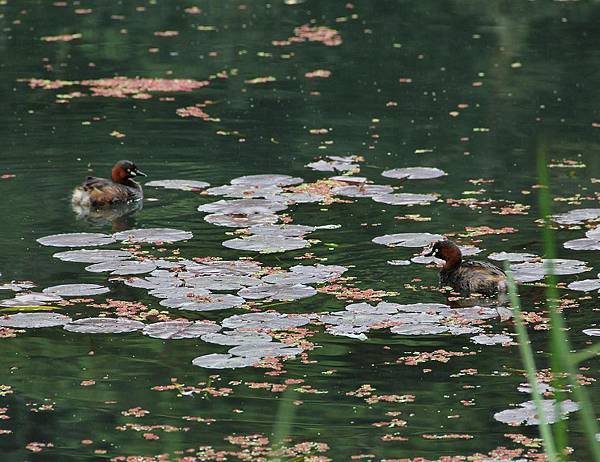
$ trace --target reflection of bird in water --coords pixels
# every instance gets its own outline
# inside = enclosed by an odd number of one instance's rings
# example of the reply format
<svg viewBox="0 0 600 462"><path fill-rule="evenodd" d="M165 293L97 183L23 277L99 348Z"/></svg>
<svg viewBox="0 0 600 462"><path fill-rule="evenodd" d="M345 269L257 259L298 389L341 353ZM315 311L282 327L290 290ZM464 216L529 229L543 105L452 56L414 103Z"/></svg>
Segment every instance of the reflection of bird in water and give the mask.
<svg viewBox="0 0 600 462"><path fill-rule="evenodd" d="M87 177L81 185L76 187L72 194L71 201L73 209L79 218L86 220L93 224L100 225L111 223L116 230L122 230L130 227L133 221L132 214L142 208L143 191L141 185L131 179L137 176L146 176L133 162L126 160L121 160L112 168L111 179L92 177Z"/></svg>
<svg viewBox="0 0 600 462"><path fill-rule="evenodd" d="M424 256L432 256L444 260L445 263L440 272L440 284L444 286L449 286L457 291L465 293L479 293L483 295L492 295L500 293L505 293L507 289L507 281L506 274L496 266L489 263L476 261L463 261L461 250L454 242L447 240L435 242L435 244Z"/></svg>

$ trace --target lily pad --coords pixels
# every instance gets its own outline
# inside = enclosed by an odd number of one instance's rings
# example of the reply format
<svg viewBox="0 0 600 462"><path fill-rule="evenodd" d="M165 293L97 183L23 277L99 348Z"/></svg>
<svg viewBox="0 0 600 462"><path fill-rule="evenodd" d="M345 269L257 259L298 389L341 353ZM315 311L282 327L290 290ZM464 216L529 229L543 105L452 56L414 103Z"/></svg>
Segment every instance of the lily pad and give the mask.
<svg viewBox="0 0 600 462"><path fill-rule="evenodd" d="M536 406L534 401L528 401L519 404L516 408L505 410L494 414L494 419L500 422L515 426L522 425L539 425L540 421L537 413ZM560 403L560 409L554 400L542 400L542 406L547 422L551 424L556 422L565 418L566 414L579 410L578 404L570 400L566 400Z"/></svg>
<svg viewBox="0 0 600 462"><path fill-rule="evenodd" d="M354 162L354 157L342 157L332 156L332 157L327 158L331 160L320 160L307 164L306 167L316 171L331 172L347 172L352 171L356 172L359 170L360 166Z"/></svg>
<svg viewBox="0 0 600 462"><path fill-rule="evenodd" d="M272 214L272 213L285 210L287 206L280 202L264 199L239 199L235 200L222 200L199 206L198 211L217 214L247 215L258 214Z"/></svg>
<svg viewBox="0 0 600 462"><path fill-rule="evenodd" d="M290 205L298 203L316 203L321 202L325 200L325 196L316 193L308 192L284 192L277 197L281 200L286 204Z"/></svg>
<svg viewBox="0 0 600 462"><path fill-rule="evenodd" d="M425 323L426 324L410 324L395 326L390 329L392 333L400 335L435 335L445 333L449 331L448 327L442 325Z"/></svg>
<svg viewBox="0 0 600 462"><path fill-rule="evenodd" d="M240 185L263 186L277 186L281 187L297 185L303 183L304 179L297 177L292 177L287 175L273 174L260 174L256 175L251 175L234 178L229 182L233 185Z"/></svg>
<svg viewBox="0 0 600 462"><path fill-rule="evenodd" d="M217 324L210 322L179 320L149 324L145 326L142 333L150 337L164 339L179 339L198 338L205 334L218 332L221 328Z"/></svg>
<svg viewBox="0 0 600 462"><path fill-rule="evenodd" d="M228 248L240 250L251 251L266 253L275 253L304 248L310 246L309 242L301 238L276 236L250 235L252 236L241 238L231 239L223 242L222 245Z"/></svg>
<svg viewBox="0 0 600 462"><path fill-rule="evenodd" d="M283 356L287 357L292 356L296 356L304 351L302 348L289 346L283 343L275 342L270 343L252 344L244 344L233 347L227 351L234 355L246 357L257 358L278 357Z"/></svg>
<svg viewBox="0 0 600 462"><path fill-rule="evenodd" d="M591 239L600 240L600 226L597 226L597 227L586 232L586 237Z"/></svg>
<svg viewBox="0 0 600 462"><path fill-rule="evenodd" d="M121 250L105 250L95 249L91 250L85 249L80 250L76 250L60 252L53 255L53 257L63 261L85 263L96 263L108 261L121 260L129 259L133 256L130 252Z"/></svg>
<svg viewBox="0 0 600 462"><path fill-rule="evenodd" d="M312 287L300 284L293 285L281 284L263 284L256 286L242 289L238 293L238 295L247 299L255 300L260 299L270 299L284 301L290 301L310 297L316 294L318 292Z"/></svg>
<svg viewBox="0 0 600 462"><path fill-rule="evenodd" d="M563 244L565 248L573 250L600 250L600 239L586 238L582 238L580 239L576 239L567 241Z"/></svg>
<svg viewBox="0 0 600 462"><path fill-rule="evenodd" d="M244 287L255 286L263 283L260 279L247 276L233 275L206 275L193 278L186 281L186 285L191 287L219 291L226 291L239 290Z"/></svg>
<svg viewBox="0 0 600 462"><path fill-rule="evenodd" d="M87 266L84 270L91 272L109 272L113 275L131 275L148 273L156 269L156 264L149 260L145 261L127 260L118 261L102 262Z"/></svg>
<svg viewBox="0 0 600 462"><path fill-rule="evenodd" d="M109 318L93 317L91 318L85 318L76 320L64 326L64 329L70 332L96 334L106 334L127 333L136 331L144 328L144 324L141 322L123 318Z"/></svg>
<svg viewBox="0 0 600 462"><path fill-rule="evenodd" d="M201 190L210 186L210 184L202 181L188 180L169 179L167 180L158 180L147 182L143 185L150 187L159 187L167 189L171 189L187 191L196 191Z"/></svg>
<svg viewBox="0 0 600 462"><path fill-rule="evenodd" d="M65 297L72 296L91 296L98 295L110 292L110 289L104 286L93 284L63 284L65 285L60 285L49 287L43 290L43 293L53 294Z"/></svg>
<svg viewBox="0 0 600 462"><path fill-rule="evenodd" d="M247 230L254 235L285 237L302 237L307 234L314 232L317 228L312 226L289 224L282 224L278 225L268 224L253 225Z"/></svg>
<svg viewBox="0 0 600 462"><path fill-rule="evenodd" d="M215 260L201 263L196 263L186 266L187 270L197 275L251 275L257 273L261 270L261 266L256 262L248 260Z"/></svg>
<svg viewBox="0 0 600 462"><path fill-rule="evenodd" d="M243 228L256 225L267 224L273 224L277 222L280 217L273 213L254 213L246 215L247 214L209 214L204 217L204 220L209 223L214 225L235 228Z"/></svg>
<svg viewBox="0 0 600 462"><path fill-rule="evenodd" d="M371 240L372 242L390 247L425 247L433 243L444 239L443 235L426 233L398 233L396 234L391 234L377 237Z"/></svg>
<svg viewBox="0 0 600 462"><path fill-rule="evenodd" d="M9 307L27 306L38 305L45 305L50 303L58 302L64 300L58 295L54 294L38 293L32 292L30 293L19 294L14 297L15 298L2 300L0 303L0 306Z"/></svg>
<svg viewBox="0 0 600 462"><path fill-rule="evenodd" d="M100 246L110 244L117 240L112 236L100 233L67 233L65 234L60 234L52 235L37 239L37 242L45 246L64 247L75 247Z"/></svg>
<svg viewBox="0 0 600 462"><path fill-rule="evenodd" d="M584 280L576 281L570 283L568 286L569 289L578 291L582 291L586 292L600 290L600 279L588 279Z"/></svg>
<svg viewBox="0 0 600 462"><path fill-rule="evenodd" d="M391 205L426 205L433 201L437 200L437 196L432 194L399 193L395 194L388 194L373 196L372 199L376 202L383 203Z"/></svg>
<svg viewBox="0 0 600 462"><path fill-rule="evenodd" d="M591 336L600 336L600 329L584 329L582 332L586 335Z"/></svg>
<svg viewBox="0 0 600 462"><path fill-rule="evenodd" d="M431 179L440 177L447 174L442 170L437 168L425 167L408 167L406 168L400 168L389 170L383 171L382 176L390 178L401 179Z"/></svg>
<svg viewBox="0 0 600 462"><path fill-rule="evenodd" d="M600 218L600 208L587 208L583 209L577 209L564 213L553 215L552 218L557 223L566 225L573 224L582 224L586 221L590 220L594 220Z"/></svg>
<svg viewBox="0 0 600 462"><path fill-rule="evenodd" d="M487 258L497 261L522 262L527 261L538 258L536 255L528 253L507 252L501 251L503 252L491 253Z"/></svg>
<svg viewBox="0 0 600 462"><path fill-rule="evenodd" d="M210 188L205 191L207 195L218 196L224 196L228 198L268 198L279 194L283 192L281 188L272 185L266 186L258 186L243 184L234 184L230 185L227 185Z"/></svg>
<svg viewBox="0 0 600 462"><path fill-rule="evenodd" d="M290 272L285 272L273 273L262 278L264 282L275 284L310 284L324 282L331 279L337 278L347 271L346 267L335 265L325 265L317 264L315 265L296 265L290 268Z"/></svg>
<svg viewBox="0 0 600 462"><path fill-rule="evenodd" d="M251 366L258 364L259 360L258 358L251 358L234 356L230 354L218 354L214 353L197 357L192 360L192 364L199 367L214 369L228 369L241 368Z"/></svg>
<svg viewBox="0 0 600 462"><path fill-rule="evenodd" d="M212 311L228 309L242 305L245 301L243 298L232 295L207 294L209 295L190 297L178 297L165 299L161 300L160 305L171 308L176 308L188 311Z"/></svg>
<svg viewBox="0 0 600 462"><path fill-rule="evenodd" d="M191 298L192 297L203 297L209 295L210 291L206 289L202 288L180 287L160 287L149 291L148 293L153 296L157 298L165 299L183 297Z"/></svg>
<svg viewBox="0 0 600 462"><path fill-rule="evenodd" d="M553 260L545 259L540 262L527 262L515 264L511 266L515 280L521 282L531 282L541 280L549 271L549 266L552 262L554 274L559 275L571 275L589 271L591 268L586 266L586 262L568 259L555 259Z"/></svg>
<svg viewBox="0 0 600 462"><path fill-rule="evenodd" d="M193 235L191 232L168 228L147 228L145 229L134 229L113 234L113 236L116 240L125 241L132 243L153 243L174 242L191 239Z"/></svg>
<svg viewBox="0 0 600 462"><path fill-rule="evenodd" d="M240 328L247 329L256 329L283 330L308 324L310 320L309 318L301 315L292 316L273 312L262 312L258 313L250 313L239 315L230 316L222 321L222 326L227 328L236 329Z"/></svg>
<svg viewBox="0 0 600 462"><path fill-rule="evenodd" d="M336 195L356 198L367 197L390 194L394 191L393 187L386 185L374 185L366 184L357 186L353 185L335 187L331 190L332 194Z"/></svg>
<svg viewBox="0 0 600 462"><path fill-rule="evenodd" d="M512 343L512 338L509 336L501 334L482 334L475 336L470 339L473 343L483 345L492 345Z"/></svg>
<svg viewBox="0 0 600 462"><path fill-rule="evenodd" d="M210 333L202 336L201 339L206 342L221 345L232 346L246 344L263 344L271 342L273 338L269 335L261 332L256 332L244 330L234 330L220 333Z"/></svg>
<svg viewBox="0 0 600 462"><path fill-rule="evenodd" d="M43 313L19 313L3 316L0 315L0 327L19 328L38 328L64 326L73 320L69 317L58 313L50 312L45 312Z"/></svg>

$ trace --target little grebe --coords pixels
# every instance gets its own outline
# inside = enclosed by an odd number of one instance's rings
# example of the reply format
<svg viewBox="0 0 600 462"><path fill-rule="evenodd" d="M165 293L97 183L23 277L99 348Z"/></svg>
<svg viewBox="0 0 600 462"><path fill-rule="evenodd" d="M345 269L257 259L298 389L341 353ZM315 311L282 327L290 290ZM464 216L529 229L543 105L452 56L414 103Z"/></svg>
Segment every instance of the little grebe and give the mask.
<svg viewBox="0 0 600 462"><path fill-rule="evenodd" d="M143 197L143 193L141 185L131 179L135 176L147 176L138 169L133 162L126 160L121 160L112 169L111 179L98 178L94 177L87 177L83 184L75 188L72 195L72 203L75 206L86 207L101 207L141 200Z"/></svg>
<svg viewBox="0 0 600 462"><path fill-rule="evenodd" d="M444 260L445 263L440 272L440 284L444 286L449 286L458 291L463 292L476 292L485 295L491 295L497 293L505 292L507 287L507 281L505 273L497 267L489 263L474 261L462 261L462 255L458 246L454 242L447 240L436 242L426 256L432 256Z"/></svg>

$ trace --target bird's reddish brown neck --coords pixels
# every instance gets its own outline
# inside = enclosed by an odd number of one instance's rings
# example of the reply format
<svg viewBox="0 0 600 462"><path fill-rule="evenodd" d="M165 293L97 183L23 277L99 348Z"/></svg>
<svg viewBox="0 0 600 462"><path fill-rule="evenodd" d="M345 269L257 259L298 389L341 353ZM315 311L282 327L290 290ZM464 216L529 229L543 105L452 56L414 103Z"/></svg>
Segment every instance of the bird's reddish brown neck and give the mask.
<svg viewBox="0 0 600 462"><path fill-rule="evenodd" d="M111 177L113 182L119 183L122 184L127 184L129 181L129 175L125 169L123 167L119 166L115 166L114 168L113 166Z"/></svg>
<svg viewBox="0 0 600 462"><path fill-rule="evenodd" d="M456 248L450 248L444 249L443 254L443 258L445 261L443 268L445 270L450 270L454 269L460 265L462 258L460 250L457 246Z"/></svg>

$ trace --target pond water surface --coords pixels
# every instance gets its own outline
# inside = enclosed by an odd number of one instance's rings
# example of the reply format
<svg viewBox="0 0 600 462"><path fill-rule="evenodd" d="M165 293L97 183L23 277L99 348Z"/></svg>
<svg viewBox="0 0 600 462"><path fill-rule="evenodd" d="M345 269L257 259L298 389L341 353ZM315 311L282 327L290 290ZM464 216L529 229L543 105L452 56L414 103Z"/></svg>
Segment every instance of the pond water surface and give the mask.
<svg viewBox="0 0 600 462"><path fill-rule="evenodd" d="M598 91L600 6L596 2L378 1L177 2L160 0L113 3L89 0L57 2L0 0L0 84L0 152L0 284L31 280L37 291L60 284L100 284L111 291L90 297L65 297L70 303L48 303L48 309L74 319L117 315L148 323L180 318L221 322L232 315L260 311L311 315L311 323L274 334L279 340L304 347L303 354L236 369L208 369L192 365L194 358L231 349L196 338L162 340L139 333L85 334L54 328L0 330L0 452L2 461L164 460L275 460L278 447L283 460L425 460L490 453L488 460L533 460L541 449L528 447L524 437L537 438L536 426L508 426L493 415L531 398L517 388L525 381L515 338L492 345L473 343L476 333L411 335L392 333L386 319L353 336L331 334L331 322L317 313L340 311L353 302L440 303L453 308L477 304L438 290L436 268L410 261L425 245L388 247L371 242L375 237L398 233L437 233L482 250L475 258L484 260L493 252L524 252L543 256L538 200L537 156L544 152L549 170L554 213L599 207L600 159L600 99ZM333 196L339 200L292 204L277 216L285 222L321 227L305 237L311 246L272 254L224 247L223 242L237 237L235 228L210 224L198 207L224 198L200 192L146 187L143 209L115 220L79 218L70 207L70 191L88 175L107 176L116 160L131 159L149 176L145 181L173 179L203 181L219 187L242 175L279 174L302 178L305 185L341 174L306 167L329 156L354 156L355 174L400 193L436 195L414 205L395 205L368 197ZM84 271L90 263L64 262L52 254L76 248L42 246L36 240L52 234L85 232L109 234L135 228L172 228L193 233L191 240L137 245L118 242L97 248L134 250L138 259L253 259L264 266L258 276L297 265L340 265L349 269L336 279L313 284L318 294L292 301L246 299L244 305L216 311L186 311L159 305L161 300L106 273ZM586 272L559 276L561 298L575 349L594 341L583 329L597 329L598 293L567 290L572 281L597 278L600 251L564 249L563 242L581 238L599 222L591 220L557 226L558 257L586 261ZM543 289L537 280L520 286L540 369L548 367ZM484 334L514 335L509 315L480 321L442 320L442 325L481 327ZM381 175L387 169L435 166L447 175L429 179L399 179ZM569 423L573 460L588 461L582 434L572 414ZM597 359L583 364L582 379L598 408ZM312 186L322 192L347 183L329 183ZM15 297L13 290L1 290L2 302ZM34 309L5 307L1 315Z"/></svg>

